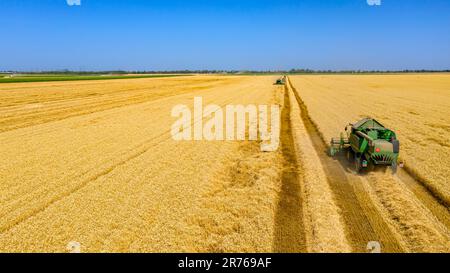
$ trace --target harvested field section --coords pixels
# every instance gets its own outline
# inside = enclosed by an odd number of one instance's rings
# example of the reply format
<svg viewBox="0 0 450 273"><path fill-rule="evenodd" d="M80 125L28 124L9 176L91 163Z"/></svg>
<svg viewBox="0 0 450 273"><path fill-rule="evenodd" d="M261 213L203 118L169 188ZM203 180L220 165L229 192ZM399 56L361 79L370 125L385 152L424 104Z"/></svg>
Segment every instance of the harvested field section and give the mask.
<svg viewBox="0 0 450 273"><path fill-rule="evenodd" d="M436 185L441 185L438 192L430 192L431 184L426 184L427 188L404 171L400 170L398 175L392 175L390 171L380 168L366 174L356 175L345 159L341 160L339 156L335 159L344 171L358 198L362 209L366 213L371 210L382 219L383 225L374 224L374 217L370 216L369 221L375 232L379 235L384 231L391 230L393 236L404 251L417 252L448 252L450 247L449 226L449 208L445 203L445 199L441 199L448 188L448 184L442 184L441 180L434 180ZM345 125L366 116L373 116L398 132L402 145L401 151L402 157L426 156L432 158L437 156L437 151L425 145L430 151L424 152L422 147L417 149L418 155L408 153L418 145L401 139L408 139L409 133L414 136L419 132L430 133L419 126L428 116L421 116L422 120L408 123L402 109L408 103L400 103L400 93L395 92L395 79L402 84L416 80L414 75L403 76L382 76L303 76L293 77L293 82L309 113L309 117L317 128L323 144L333 136L338 136ZM373 82L385 83L391 97L396 97L398 106L395 107L381 87L375 91L365 85L371 78ZM436 103L437 116L441 115L444 110L436 97L429 99L427 103ZM432 179L436 179L436 173L442 172L440 168L435 168L430 162L421 162L433 168L434 172L427 174ZM342 197L347 203L352 198L344 197L350 190L343 192L334 192L338 201ZM429 96L445 92L442 85L437 84L436 93L430 92ZM354 223L348 221L346 226L352 228L364 223L362 220ZM414 169L418 167L411 163L412 159L405 159L409 168ZM434 75L428 76L440 83L439 79L446 75ZM403 101L419 100L412 91L412 98L405 97ZM431 82L426 76L422 75L418 78L426 82ZM416 125L418 130L414 131L409 127ZM428 112L431 120L437 117ZM426 111L433 105L424 106ZM325 155L324 149L320 148L321 152ZM414 77L408 82L407 77ZM419 106L416 111L423 111ZM421 180L425 183L432 180ZM371 204L368 208L366 204Z"/></svg>
<svg viewBox="0 0 450 273"><path fill-rule="evenodd" d="M190 77L181 79L140 79L136 81L148 81L148 87L142 86L142 94L158 93L160 85L172 86L169 93L162 93L161 97L106 109L93 108L91 113L52 119L42 123L29 119L25 124L21 119L7 124L9 129L0 134L1 148L5 155L0 160L0 173L2 180L0 187L0 252L65 252L69 241L80 242L82 252L117 252L232 251L267 252L272 251L275 216L280 188L281 158L280 153L261 153L256 143L221 141L173 141L170 134L170 126L175 119L170 116L172 107L178 104L192 106L194 96L202 96L205 104L268 104L277 103L272 77L205 77ZM127 91L102 95L115 103L128 95ZM196 91L195 86L204 86L204 79L212 85ZM85 105L84 98L76 98L77 105ZM67 98L68 105L62 108L69 109L73 98ZM65 98L58 98L58 104L65 105ZM23 101L34 101L23 93ZM0 112L12 110L8 106L0 108ZM7 96L9 91L2 91L1 95ZM47 100L54 100L50 94ZM160 84L152 85L154 80Z"/></svg>
<svg viewBox="0 0 450 273"><path fill-rule="evenodd" d="M299 104L301 111L301 118L313 146L324 169L327 181L332 191L334 198L342 216L345 228L345 233L351 246L353 252L367 252L367 243L371 241L376 241L383 245L383 252L402 252L403 248L399 242L398 238L392 232L385 220L375 208L367 194L360 186L362 181L358 177L347 172L345 162L344 165L341 157L339 161L329 157L326 152L326 147L319 133L310 119L308 109L298 94L296 89L292 87L293 92Z"/></svg>

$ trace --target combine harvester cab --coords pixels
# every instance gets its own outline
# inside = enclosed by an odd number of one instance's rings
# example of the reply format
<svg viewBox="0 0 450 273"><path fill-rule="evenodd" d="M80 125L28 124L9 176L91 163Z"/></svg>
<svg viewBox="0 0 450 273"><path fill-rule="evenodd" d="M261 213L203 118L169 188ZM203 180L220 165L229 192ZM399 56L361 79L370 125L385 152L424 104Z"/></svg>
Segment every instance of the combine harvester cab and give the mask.
<svg viewBox="0 0 450 273"><path fill-rule="evenodd" d="M340 138L332 138L329 150L330 156L334 156L340 151L345 150L349 161L354 161L355 169L358 173L366 168L372 168L378 165L390 165L394 173L397 171L397 163L399 154L400 144L394 131L386 128L380 123L374 119L370 118L366 118L354 124L349 124L345 129L347 137L344 137L344 133L341 133Z"/></svg>

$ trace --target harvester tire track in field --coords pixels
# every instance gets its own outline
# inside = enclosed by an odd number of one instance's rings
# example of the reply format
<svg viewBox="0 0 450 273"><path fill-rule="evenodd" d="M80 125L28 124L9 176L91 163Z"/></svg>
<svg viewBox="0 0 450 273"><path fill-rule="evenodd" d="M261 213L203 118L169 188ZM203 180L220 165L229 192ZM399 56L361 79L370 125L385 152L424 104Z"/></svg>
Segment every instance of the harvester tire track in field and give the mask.
<svg viewBox="0 0 450 273"><path fill-rule="evenodd" d="M306 238L303 220L302 191L298 171L298 162L295 153L294 141L291 127L290 112L290 105L288 93L288 88L284 89L284 103L281 118L281 147L282 151L284 168L282 172L282 181L281 190L277 207L275 219L274 252L279 252L283 253L290 252L307 252L306 245Z"/></svg>
<svg viewBox="0 0 450 273"><path fill-rule="evenodd" d="M310 119L306 106L299 96L297 91L292 85L288 79L287 83L288 87L294 95L301 110L301 118L308 132L310 138L318 154L336 201L341 210L341 214L346 227L346 235L352 247L354 252L366 252L368 242L373 241L377 241L381 243L384 252L400 252L404 251L397 239L390 229L384 218L378 212L365 191L357 184L362 182L358 176L352 176L347 173L339 162L329 157L326 152L327 147L321 135L313 123Z"/></svg>

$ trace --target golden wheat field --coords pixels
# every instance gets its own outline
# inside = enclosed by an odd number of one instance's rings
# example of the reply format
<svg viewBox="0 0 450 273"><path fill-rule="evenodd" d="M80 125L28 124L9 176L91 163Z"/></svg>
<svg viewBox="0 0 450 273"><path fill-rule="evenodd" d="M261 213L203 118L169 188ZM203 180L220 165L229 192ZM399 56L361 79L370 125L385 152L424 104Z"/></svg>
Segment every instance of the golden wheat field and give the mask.
<svg viewBox="0 0 450 273"><path fill-rule="evenodd" d="M448 202L449 184L445 157L450 151L446 145L449 120L449 75L353 76L290 76L286 86L272 85L278 76L197 76L184 77L82 81L0 84L0 252L68 252L71 241L79 243L82 252L368 252L368 242L379 241L383 252L450 252L450 223ZM262 152L258 141L174 141L171 135L172 109L177 104L193 105L195 96L202 96L204 104L215 104L221 107L231 104L279 105L281 109L281 147L275 152ZM408 168L395 175L383 170L358 176L344 164L327 156L325 140L339 133L348 122L353 122L364 115L371 115L398 132L402 145L402 158Z"/></svg>

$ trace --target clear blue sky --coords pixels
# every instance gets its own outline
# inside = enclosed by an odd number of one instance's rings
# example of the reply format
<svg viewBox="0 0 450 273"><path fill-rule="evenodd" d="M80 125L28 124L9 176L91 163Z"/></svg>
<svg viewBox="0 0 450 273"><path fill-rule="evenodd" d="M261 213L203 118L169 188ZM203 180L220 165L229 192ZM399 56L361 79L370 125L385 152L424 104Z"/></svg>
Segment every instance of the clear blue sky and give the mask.
<svg viewBox="0 0 450 273"><path fill-rule="evenodd" d="M155 1L133 0L81 0L81 6L68 6L65 0L0 0L0 70L48 70L61 69L84 70L110 70L114 69L137 70L214 69L254 69L258 70L302 68L321 69L450 69L450 0L382 0L382 6L369 6L365 0L272 0L161 0Z"/></svg>

